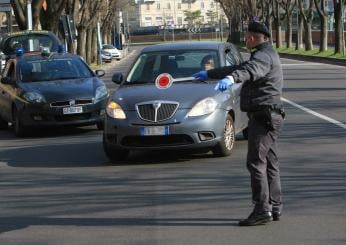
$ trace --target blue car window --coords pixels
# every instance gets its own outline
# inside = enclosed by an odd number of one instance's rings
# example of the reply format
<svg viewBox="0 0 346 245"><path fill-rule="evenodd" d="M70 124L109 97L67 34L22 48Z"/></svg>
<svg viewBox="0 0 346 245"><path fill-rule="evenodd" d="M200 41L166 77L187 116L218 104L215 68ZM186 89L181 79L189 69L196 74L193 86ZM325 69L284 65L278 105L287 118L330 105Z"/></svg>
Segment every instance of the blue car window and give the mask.
<svg viewBox="0 0 346 245"><path fill-rule="evenodd" d="M25 82L48 81L55 80L74 79L92 77L93 75L90 71L82 61L78 59L66 58L59 58L55 59L49 59L35 60L28 62L22 62L20 65L20 73L21 81Z"/></svg>

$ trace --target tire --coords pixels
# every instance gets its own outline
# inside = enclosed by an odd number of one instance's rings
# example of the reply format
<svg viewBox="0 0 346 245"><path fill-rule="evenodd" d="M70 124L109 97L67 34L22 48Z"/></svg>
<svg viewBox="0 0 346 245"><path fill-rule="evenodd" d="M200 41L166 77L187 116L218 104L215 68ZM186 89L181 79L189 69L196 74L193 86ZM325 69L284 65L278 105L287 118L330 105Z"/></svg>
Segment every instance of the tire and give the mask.
<svg viewBox="0 0 346 245"><path fill-rule="evenodd" d="M248 128L246 128L242 131L243 137L246 141L248 138Z"/></svg>
<svg viewBox="0 0 346 245"><path fill-rule="evenodd" d="M117 162L122 161L127 159L129 155L129 151L127 150L120 150L116 148L111 146L107 141L105 138L105 134L103 134L103 145L104 151L109 160L110 160L113 162Z"/></svg>
<svg viewBox="0 0 346 245"><path fill-rule="evenodd" d="M8 122L0 118L0 130L6 130L8 127Z"/></svg>
<svg viewBox="0 0 346 245"><path fill-rule="evenodd" d="M213 149L212 152L213 152L215 156L222 157L231 155L232 152L234 147L235 141L235 131L233 118L229 115L227 115L227 116L224 127L224 131L222 139Z"/></svg>
<svg viewBox="0 0 346 245"><path fill-rule="evenodd" d="M22 137L26 135L27 131L25 127L23 125L18 115L18 111L15 107L13 110L13 122L12 122L15 135L17 136L15 137Z"/></svg>

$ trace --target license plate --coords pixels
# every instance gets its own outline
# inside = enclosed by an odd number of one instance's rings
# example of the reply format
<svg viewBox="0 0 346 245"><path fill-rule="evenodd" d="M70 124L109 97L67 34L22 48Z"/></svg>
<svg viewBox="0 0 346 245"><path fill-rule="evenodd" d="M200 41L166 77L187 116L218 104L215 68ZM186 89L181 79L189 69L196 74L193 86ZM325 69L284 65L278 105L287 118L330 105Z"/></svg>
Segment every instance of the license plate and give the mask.
<svg viewBox="0 0 346 245"><path fill-rule="evenodd" d="M164 135L168 135L169 133L169 127L160 126L156 126L154 127L144 127L140 129L140 134L143 136L147 136Z"/></svg>
<svg viewBox="0 0 346 245"><path fill-rule="evenodd" d="M63 108L63 114L74 114L83 113L83 108L81 107L65 107L67 108Z"/></svg>

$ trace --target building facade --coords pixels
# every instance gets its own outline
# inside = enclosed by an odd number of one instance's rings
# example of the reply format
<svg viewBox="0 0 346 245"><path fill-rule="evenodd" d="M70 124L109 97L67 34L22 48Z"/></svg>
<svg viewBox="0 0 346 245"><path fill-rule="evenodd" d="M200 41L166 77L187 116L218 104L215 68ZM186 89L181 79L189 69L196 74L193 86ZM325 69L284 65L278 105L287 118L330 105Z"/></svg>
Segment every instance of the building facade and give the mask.
<svg viewBox="0 0 346 245"><path fill-rule="evenodd" d="M220 20L226 21L225 15L221 7L213 0L138 0L134 6L133 11L129 17L129 23L132 28L158 27L163 28L181 28L195 26L213 26L219 23ZM200 10L201 14L199 18L194 19L192 22L187 21L185 11L193 12Z"/></svg>

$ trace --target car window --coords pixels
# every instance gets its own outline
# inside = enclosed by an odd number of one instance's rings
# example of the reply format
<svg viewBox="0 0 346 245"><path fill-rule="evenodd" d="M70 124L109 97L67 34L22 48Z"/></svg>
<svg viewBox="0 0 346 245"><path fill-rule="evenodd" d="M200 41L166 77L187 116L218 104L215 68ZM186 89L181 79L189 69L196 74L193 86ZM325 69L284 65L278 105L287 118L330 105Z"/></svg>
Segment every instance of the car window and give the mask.
<svg viewBox="0 0 346 245"><path fill-rule="evenodd" d="M127 82L131 83L134 82L154 82L156 78L159 74L165 73L169 73L173 78L190 77L194 73L199 71L203 69L202 62L206 57L211 57L214 61L214 68L220 67L219 57L216 50L179 50L177 51L172 51L156 52L144 53L138 57L127 78Z"/></svg>
<svg viewBox="0 0 346 245"><path fill-rule="evenodd" d="M74 79L92 77L93 75L83 62L79 59L65 58L57 58L55 59L50 59L36 60L24 62L20 63L20 80L23 82L51 81L52 80Z"/></svg>
<svg viewBox="0 0 346 245"><path fill-rule="evenodd" d="M53 38L47 35L33 34L28 35L16 36L15 36L8 39L5 44L4 47L4 53L7 54L15 54L17 48L22 47L26 51L40 51L44 47L48 47L51 51L53 48L54 42Z"/></svg>

